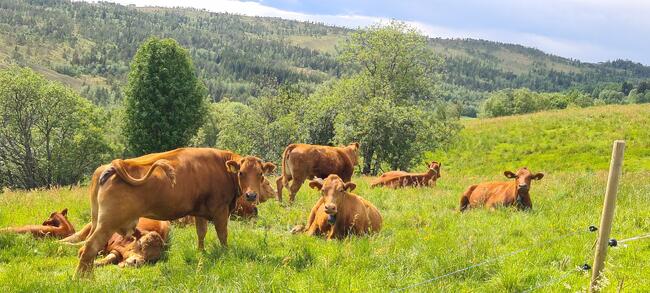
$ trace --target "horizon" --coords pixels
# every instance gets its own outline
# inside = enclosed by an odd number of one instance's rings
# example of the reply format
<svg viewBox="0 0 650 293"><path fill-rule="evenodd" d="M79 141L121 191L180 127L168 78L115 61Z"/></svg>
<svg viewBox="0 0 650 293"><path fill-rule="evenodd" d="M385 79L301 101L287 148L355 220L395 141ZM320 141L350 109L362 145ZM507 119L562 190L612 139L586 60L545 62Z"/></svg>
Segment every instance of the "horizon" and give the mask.
<svg viewBox="0 0 650 293"><path fill-rule="evenodd" d="M220 0L215 1L195 0L179 1L175 0L112 0L107 2L140 7L190 8L219 13L227 13L263 17L274 17L290 20L315 22L333 26L357 29L380 23L386 23L393 19L404 22L417 29L424 35L431 38L456 39L470 39L512 44L538 49L548 54L588 63L599 63L621 59L650 66L650 56L646 53L650 45L650 40L639 37L650 33L650 20L633 14L650 9L650 2L628 0L619 2L606 0L585 0L555 1L557 5L543 1L530 0L524 1L500 0L490 4L478 3L464 6L458 3L439 5L439 11L418 11L412 7L425 6L421 1L410 1L411 5L399 5L384 1L384 5L370 5L364 1L336 1L328 7L316 1L282 0L252 1ZM551 6L565 8L557 15ZM93 0L73 0L77 2L98 2ZM464 4L470 4L477 0L467 0ZM532 7L537 12L529 15Z"/></svg>

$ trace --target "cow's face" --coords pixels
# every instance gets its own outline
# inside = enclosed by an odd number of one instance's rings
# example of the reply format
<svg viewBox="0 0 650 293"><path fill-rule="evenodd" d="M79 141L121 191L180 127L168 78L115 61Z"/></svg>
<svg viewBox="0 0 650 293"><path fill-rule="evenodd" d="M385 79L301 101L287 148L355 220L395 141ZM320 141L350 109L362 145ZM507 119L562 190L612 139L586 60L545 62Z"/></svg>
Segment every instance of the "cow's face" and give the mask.
<svg viewBox="0 0 650 293"><path fill-rule="evenodd" d="M124 260L124 265L131 267L139 267L143 265L147 262L152 262L157 260L161 257L165 244L162 238L159 233L155 232L150 232L140 237L142 238L137 239L134 245L132 253Z"/></svg>
<svg viewBox="0 0 650 293"><path fill-rule="evenodd" d="M433 178L435 178L436 179L441 177L440 171L441 169L441 163L434 161L432 161L428 166L429 170L434 172L434 174Z"/></svg>
<svg viewBox="0 0 650 293"><path fill-rule="evenodd" d="M532 180L539 180L544 177L544 173L538 173L534 174L529 170L525 167L518 170L516 174L510 171L505 171L504 174L507 178L515 179L517 184L517 193L527 193L530 189Z"/></svg>
<svg viewBox="0 0 650 293"><path fill-rule="evenodd" d="M47 220L42 223L43 226L50 226L59 227L63 224L61 223L67 222L67 211L68 213L67 207L60 212L53 212Z"/></svg>
<svg viewBox="0 0 650 293"><path fill-rule="evenodd" d="M309 185L311 188L319 190L324 198L324 203L325 212L332 218L336 216L341 205L344 201L346 196L348 196L348 192L350 192L356 188L355 184L351 182L345 183L339 176L331 174L325 180L317 179L310 181Z"/></svg>
<svg viewBox="0 0 650 293"><path fill-rule="evenodd" d="M247 156L238 161L230 160L226 162L227 169L231 172L237 174L241 192L246 200L252 202L259 202L259 195L263 193L262 183L265 181L264 174L272 173L276 166L272 163L268 162L263 162L258 158L250 156Z"/></svg>
<svg viewBox="0 0 650 293"><path fill-rule="evenodd" d="M270 181L267 179L265 177L261 185L261 192L259 196L259 202L264 202L268 200L268 199L275 198L276 196L276 192L273 188Z"/></svg>

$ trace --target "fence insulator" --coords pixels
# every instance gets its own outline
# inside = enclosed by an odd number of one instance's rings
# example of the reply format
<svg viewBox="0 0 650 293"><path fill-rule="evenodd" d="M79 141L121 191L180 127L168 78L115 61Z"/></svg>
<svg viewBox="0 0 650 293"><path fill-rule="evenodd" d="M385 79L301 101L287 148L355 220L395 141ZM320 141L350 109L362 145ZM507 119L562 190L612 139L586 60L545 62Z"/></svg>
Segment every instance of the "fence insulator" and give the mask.
<svg viewBox="0 0 650 293"><path fill-rule="evenodd" d="M589 225L589 230L590 232L594 232L598 230L598 228L596 226L592 225L590 227Z"/></svg>
<svg viewBox="0 0 650 293"><path fill-rule="evenodd" d="M580 267L581 270L586 271L590 270L591 268L591 266L590 265L585 263L586 264L584 264L581 266Z"/></svg>
<svg viewBox="0 0 650 293"><path fill-rule="evenodd" d="M618 243L619 242L615 239L610 239L608 243L609 246L612 247L617 247Z"/></svg>

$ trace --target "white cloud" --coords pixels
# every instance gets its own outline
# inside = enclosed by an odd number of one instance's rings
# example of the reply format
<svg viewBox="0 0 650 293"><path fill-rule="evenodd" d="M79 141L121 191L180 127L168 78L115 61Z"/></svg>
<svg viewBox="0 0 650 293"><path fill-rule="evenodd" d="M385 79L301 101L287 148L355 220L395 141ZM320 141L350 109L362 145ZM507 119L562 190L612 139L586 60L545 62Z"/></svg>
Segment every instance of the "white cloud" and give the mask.
<svg viewBox="0 0 650 293"><path fill-rule="evenodd" d="M536 48L552 54L593 62L608 60L623 56L618 52L588 42L571 40L531 33L497 29L460 29L413 21L405 21L409 24L419 29L422 33L431 37L454 38L472 38L519 44ZM213 12L225 12L253 16L276 17L301 21L311 21L352 28L365 27L373 24L389 22L389 18L352 14L337 15L311 14L284 10L265 5L258 2L246 2L231 0L186 0L182 1L174 0L111 0L114 2L125 5L169 7L188 7L207 10ZM630 0L613 1L605 0L548 0L545 5L539 1L531 0L521 0L533 6L542 6L546 8L555 5L560 5L582 6L588 4L590 9L595 6L608 7L615 5L623 5L623 7L638 7L639 3L646 6L650 1ZM554 2L555 4L549 6L547 2ZM508 2L514 0L506 0L502 2Z"/></svg>

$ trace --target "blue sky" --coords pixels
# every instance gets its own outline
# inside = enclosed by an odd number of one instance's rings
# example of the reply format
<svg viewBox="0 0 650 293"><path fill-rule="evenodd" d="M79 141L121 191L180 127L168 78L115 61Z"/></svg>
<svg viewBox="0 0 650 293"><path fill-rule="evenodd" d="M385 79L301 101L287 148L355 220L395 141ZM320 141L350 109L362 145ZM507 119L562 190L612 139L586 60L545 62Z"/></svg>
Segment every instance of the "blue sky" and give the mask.
<svg viewBox="0 0 650 293"><path fill-rule="evenodd" d="M470 0L447 1L433 0L372 1L366 0L355 1L335 0L263 0L246 2L230 0L110 0L114 2L142 6L186 7L201 8L216 12L227 12L247 15L279 17L289 19L318 21L330 24L355 28L395 19L403 20L419 29L422 33L432 37L457 38L476 38L524 45L537 48L549 53L590 62L598 62L622 58L650 65L650 0L494 0L490 1Z"/></svg>

